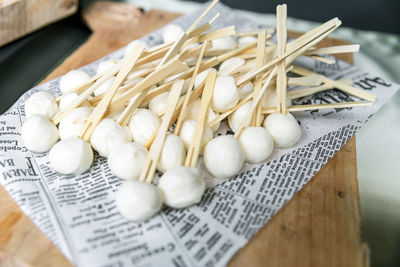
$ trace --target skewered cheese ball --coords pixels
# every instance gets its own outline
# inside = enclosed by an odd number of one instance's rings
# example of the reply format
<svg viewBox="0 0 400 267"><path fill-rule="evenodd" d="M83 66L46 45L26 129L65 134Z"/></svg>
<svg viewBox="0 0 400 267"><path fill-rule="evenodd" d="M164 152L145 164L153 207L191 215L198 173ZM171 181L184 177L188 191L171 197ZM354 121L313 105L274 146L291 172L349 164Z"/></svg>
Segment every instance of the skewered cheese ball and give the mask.
<svg viewBox="0 0 400 267"><path fill-rule="evenodd" d="M207 69L197 75L194 83L194 88L197 88L207 77L209 73L213 70L215 70L214 68L210 68L208 69Z"/></svg>
<svg viewBox="0 0 400 267"><path fill-rule="evenodd" d="M261 100L262 106L262 108L275 107L276 107L278 102L277 99L277 95L275 87L271 88L268 88L264 94ZM289 94L287 91L286 100L286 105L288 106L292 105L291 99Z"/></svg>
<svg viewBox="0 0 400 267"><path fill-rule="evenodd" d="M39 153L45 152L51 149L52 146L56 143L59 138L57 127L52 124L49 119L43 116L39 115L33 115L25 121L21 129L21 137L24 144L28 150Z"/></svg>
<svg viewBox="0 0 400 267"><path fill-rule="evenodd" d="M245 60L239 57L233 57L231 58L230 58L221 63L220 68L219 66L219 71L220 73L224 73L224 72L229 66L233 64L237 65L238 64L243 65L245 64ZM228 75L227 73L226 75Z"/></svg>
<svg viewBox="0 0 400 267"><path fill-rule="evenodd" d="M131 136L127 127L123 127L113 120L106 118L101 121L97 126L93 132L90 141L94 149L98 151L101 156L107 157L112 149L126 142L130 142L132 140Z"/></svg>
<svg viewBox="0 0 400 267"><path fill-rule="evenodd" d="M176 208L181 208L188 207L199 202L205 190L206 186L204 179L201 176L200 171L196 168L185 167L181 166L168 170L160 179L158 185L164 196L165 204L171 207Z"/></svg>
<svg viewBox="0 0 400 267"><path fill-rule="evenodd" d="M164 43L168 43L176 41L184 32L184 30L179 25L173 24L169 24L165 29L162 35L163 41Z"/></svg>
<svg viewBox="0 0 400 267"><path fill-rule="evenodd" d="M90 114L91 113L91 109L87 107L80 107L73 110L68 114L60 121L59 128L59 134L61 139L63 140L73 136L79 136L79 135L82 131L86 123L85 121Z"/></svg>
<svg viewBox="0 0 400 267"><path fill-rule="evenodd" d="M257 38L253 36L243 36L238 39L238 42L239 46L243 46L253 43L257 41Z"/></svg>
<svg viewBox="0 0 400 267"><path fill-rule="evenodd" d="M236 132L240 126L240 125L245 118L253 103L253 102L254 101L250 100L240 107L230 115L228 117L228 123L233 132ZM245 124L244 127L246 127L250 125L251 119L253 117L250 117Z"/></svg>
<svg viewBox="0 0 400 267"><path fill-rule="evenodd" d="M39 91L30 96L27 100L25 104L25 109L26 117L28 118L34 115L41 115L46 117L50 119L55 115L56 115L59 110L59 108L55 100L54 95L48 92L44 91Z"/></svg>
<svg viewBox="0 0 400 267"><path fill-rule="evenodd" d="M161 116L165 111L167 107L168 103L169 92L165 92L161 94L152 99L149 104L149 109L153 112L159 116Z"/></svg>
<svg viewBox="0 0 400 267"><path fill-rule="evenodd" d="M297 121L293 115L289 113L285 115L278 113L273 113L266 117L263 125L269 132L274 140L275 146L279 148L285 148L290 147L296 144L299 140L301 136L301 129Z"/></svg>
<svg viewBox="0 0 400 267"><path fill-rule="evenodd" d="M142 45L143 45L146 50L148 50L150 48L144 41L140 40L135 40L131 42L126 46L126 48L124 52L124 56L126 57L130 54L131 54L135 46L140 43Z"/></svg>
<svg viewBox="0 0 400 267"><path fill-rule="evenodd" d="M188 105L185 116L185 119L191 119L197 121L200 115L201 107L201 99L199 98L197 99ZM210 122L217 117L216 113L210 108L209 107L208 116L208 123ZM220 123L218 123L211 127L212 132L216 132L219 128L220 127Z"/></svg>
<svg viewBox="0 0 400 267"><path fill-rule="evenodd" d="M60 173L65 174L81 174L89 169L93 161L93 151L90 144L81 139L75 136L62 140L53 146L49 153L49 157L50 163L53 169Z"/></svg>
<svg viewBox="0 0 400 267"><path fill-rule="evenodd" d="M100 62L97 68L96 73L97 75L103 73L104 73L108 70L118 65L119 63L119 61L117 60L108 60Z"/></svg>
<svg viewBox="0 0 400 267"><path fill-rule="evenodd" d="M246 97L250 94L253 93L254 89L254 84L250 81L238 89L239 96L239 100L241 100Z"/></svg>
<svg viewBox="0 0 400 267"><path fill-rule="evenodd" d="M60 110L65 110L66 107L76 99L80 96L75 92L69 92L65 94L60 98L59 106Z"/></svg>
<svg viewBox="0 0 400 267"><path fill-rule="evenodd" d="M116 205L121 214L128 219L136 221L145 221L149 219L159 212L162 206L163 202L163 198L159 188L153 185L135 180L131 180L123 183L118 190L115 197Z"/></svg>
<svg viewBox="0 0 400 267"><path fill-rule="evenodd" d="M71 70L71 71L67 73L63 76L62 77L59 82L59 87L62 93L65 93L70 91L82 84L90 79L90 77L85 71L81 70Z"/></svg>
<svg viewBox="0 0 400 267"><path fill-rule="evenodd" d="M212 43L213 49L218 50L232 50L236 48L236 40L232 37L228 36L228 37L221 38L213 40L212 39Z"/></svg>
<svg viewBox="0 0 400 267"><path fill-rule="evenodd" d="M147 155L147 149L142 145L137 143L129 142L120 145L111 150L108 159L108 165L112 173L116 176L123 179L128 180L134 180L138 178L145 163Z"/></svg>
<svg viewBox="0 0 400 267"><path fill-rule="evenodd" d="M238 140L231 135L222 135L215 138L209 142L205 148L203 157L205 165L208 171L215 177L221 179L228 179L233 177L239 173L244 163L245 157L244 153Z"/></svg>
<svg viewBox="0 0 400 267"><path fill-rule="evenodd" d="M168 170L183 165L186 157L186 153L185 146L181 138L176 135L170 134L166 138L160 157L157 168L160 172L164 173Z"/></svg>
<svg viewBox="0 0 400 267"><path fill-rule="evenodd" d="M271 135L265 128L261 127L247 127L241 132L239 139L241 146L245 155L246 162L253 163L260 163L266 160L271 154L273 150L273 140Z"/></svg>
<svg viewBox="0 0 400 267"><path fill-rule="evenodd" d="M233 107L238 103L239 99L238 88L236 87L236 83L234 78L230 76L218 76L215 82L214 90L212 98L212 106L215 111L220 112L224 112Z"/></svg>
<svg viewBox="0 0 400 267"><path fill-rule="evenodd" d="M124 107L122 107L118 109L111 113L106 116L106 118L113 119L111 120L117 121L120 117L122 114L124 110Z"/></svg>
<svg viewBox="0 0 400 267"><path fill-rule="evenodd" d="M189 149L190 145L196 129L197 121L193 120L185 120L182 125L181 131L180 132L180 136L182 139L185 145L186 149ZM202 140L200 150L200 154L202 154L205 146L206 146L208 142L212 139L213 135L212 131L211 130L208 126L205 126L203 132Z"/></svg>
<svg viewBox="0 0 400 267"><path fill-rule="evenodd" d="M149 148L160 126L161 121L157 115L153 112L147 109L137 109L131 118L129 123L129 127L132 133L133 139L134 141L139 143Z"/></svg>
<svg viewBox="0 0 400 267"><path fill-rule="evenodd" d="M93 93L95 97L96 96L103 94L108 91L108 90L111 86L115 79L115 76L112 76L108 79L102 84L97 88L96 88Z"/></svg>

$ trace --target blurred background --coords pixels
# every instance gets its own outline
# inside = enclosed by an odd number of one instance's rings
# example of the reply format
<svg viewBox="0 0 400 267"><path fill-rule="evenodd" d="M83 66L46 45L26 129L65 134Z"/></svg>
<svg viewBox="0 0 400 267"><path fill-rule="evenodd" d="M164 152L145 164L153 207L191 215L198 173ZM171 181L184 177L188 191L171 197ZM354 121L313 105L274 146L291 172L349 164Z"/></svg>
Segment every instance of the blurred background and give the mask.
<svg viewBox="0 0 400 267"><path fill-rule="evenodd" d="M355 65L391 81L400 82L400 1L396 0L366 0L362 1L340 0L329 1L311 0L296 1L226 0L222 2L233 8L242 15L259 23L274 25L276 4L288 3L288 29L302 31L310 29L317 22L324 22L337 15L342 21L344 26L332 35L361 45L361 51L355 58ZM397 134L400 130L400 96L398 92L389 103L376 114L357 136L357 155L362 216L362 238L371 248L371 266L400 266L400 139ZM24 92L38 83L76 49L87 40L91 33L90 29L84 24L79 14L82 8L94 0L83 0L79 2L77 12L73 15L46 26L26 36L0 47L0 109L1 113L7 110ZM165 0L126 0L131 4L142 7L146 10L153 9L161 9L179 13L190 12L197 8L200 2L207 2L203 0L191 1ZM0 17L7 15L0 12ZM4 2L0 0L0 7Z"/></svg>

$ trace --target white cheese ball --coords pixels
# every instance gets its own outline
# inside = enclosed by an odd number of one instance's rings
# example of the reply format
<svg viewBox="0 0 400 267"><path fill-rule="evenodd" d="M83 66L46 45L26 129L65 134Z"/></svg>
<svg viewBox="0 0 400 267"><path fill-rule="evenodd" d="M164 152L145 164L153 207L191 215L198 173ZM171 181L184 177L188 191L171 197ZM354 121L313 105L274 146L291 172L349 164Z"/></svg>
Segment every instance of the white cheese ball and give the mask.
<svg viewBox="0 0 400 267"><path fill-rule="evenodd" d="M79 95L75 92L69 92L65 94L60 98L59 107L61 111L65 110L66 107L79 97Z"/></svg>
<svg viewBox="0 0 400 267"><path fill-rule="evenodd" d="M149 109L153 112L159 116L161 116L165 111L168 105L169 92L165 92L161 94L152 99L149 103Z"/></svg>
<svg viewBox="0 0 400 267"><path fill-rule="evenodd" d="M240 101L241 100L254 92L254 84L250 81L248 82L238 89L239 97Z"/></svg>
<svg viewBox="0 0 400 267"><path fill-rule="evenodd" d="M238 39L238 42L239 46L243 46L248 45L257 41L257 38L253 36L243 36Z"/></svg>
<svg viewBox="0 0 400 267"><path fill-rule="evenodd" d="M115 198L117 208L124 217L128 219L141 222L149 219L159 212L162 206L163 202L163 198L159 189L159 188L151 184L146 183L134 180L128 181L122 184L116 193Z"/></svg>
<svg viewBox="0 0 400 267"><path fill-rule="evenodd" d="M183 28L181 26L174 24L170 24L166 26L162 35L163 41L165 43L175 42L184 32Z"/></svg>
<svg viewBox="0 0 400 267"><path fill-rule="evenodd" d="M201 107L201 99L198 98L188 105L185 116L185 119L191 119L197 121L200 115ZM210 109L209 107L207 123L208 122L209 123L218 116L217 115L211 108ZM211 127L212 132L216 132L219 128L220 127L220 123L218 123Z"/></svg>
<svg viewBox="0 0 400 267"><path fill-rule="evenodd" d="M130 142L132 140L131 136L127 127L123 127L113 120L105 118L97 126L93 132L90 141L94 149L98 151L101 156L108 157L108 156L112 149L126 142Z"/></svg>
<svg viewBox="0 0 400 267"><path fill-rule="evenodd" d="M33 115L25 121L21 129L21 137L24 144L27 149L31 151L39 153L46 152L56 143L59 138L57 127L52 124L48 118L40 115Z"/></svg>
<svg viewBox="0 0 400 267"><path fill-rule="evenodd" d="M275 87L271 88L268 88L264 94L261 100L262 109L263 108L276 107L278 102L277 97L276 91ZM286 100L286 105L288 106L292 105L291 99L289 94L287 91Z"/></svg>
<svg viewBox="0 0 400 267"><path fill-rule="evenodd" d="M97 88L96 88L93 93L95 97L96 96L106 93L108 91L115 79L115 76L112 76L108 79L102 84Z"/></svg>
<svg viewBox="0 0 400 267"><path fill-rule="evenodd" d="M236 48L236 40L232 37L228 36L228 37L221 38L213 40L212 39L212 43L213 49L218 50L232 50Z"/></svg>
<svg viewBox="0 0 400 267"><path fill-rule="evenodd" d="M160 118L153 112L147 109L137 109L130 119L129 125L134 141L139 143L149 148L157 133L160 126L161 122Z"/></svg>
<svg viewBox="0 0 400 267"><path fill-rule="evenodd" d="M214 68L210 68L203 71L204 72L198 73L198 75L196 77L194 84L194 88L197 88L207 77L209 73L213 70L215 70Z"/></svg>
<svg viewBox="0 0 400 267"><path fill-rule="evenodd" d="M112 173L116 176L122 179L129 180L134 180L138 178L142 170L145 163L146 159L148 153L146 148L142 145L137 143L131 142L127 142L129 143L124 143L112 149L108 157L108 165Z"/></svg>
<svg viewBox="0 0 400 267"><path fill-rule="evenodd" d="M185 146L183 142L179 136L171 134L169 134L166 138L160 157L157 168L160 172L164 173L170 169L180 166L183 166L185 161L186 155L186 151Z"/></svg>
<svg viewBox="0 0 400 267"><path fill-rule="evenodd" d="M96 73L97 75L103 73L104 73L114 67L118 65L119 63L119 61L117 60L108 60L100 62L97 68Z"/></svg>
<svg viewBox="0 0 400 267"><path fill-rule="evenodd" d="M176 208L185 208L200 202L202 196L206 188L205 180L201 176L200 171L196 168L185 167L181 166L168 170L160 179L158 185L160 189L164 196L164 200L165 204L171 207Z"/></svg>
<svg viewBox="0 0 400 267"><path fill-rule="evenodd" d="M242 132L239 138L239 141L243 150L245 156L246 162L251 163L260 163L266 160L271 154L273 150L273 139L271 135L265 128L261 127L246 127Z"/></svg>
<svg viewBox="0 0 400 267"><path fill-rule="evenodd" d="M54 95L48 92L44 91L39 91L30 96L27 100L25 104L25 109L26 117L28 118L34 115L41 115L50 119L59 112L59 108L55 100Z"/></svg>
<svg viewBox="0 0 400 267"><path fill-rule="evenodd" d="M221 63L220 68L219 66L219 71L220 73L224 73L225 70L233 64L237 65L241 65L240 66L245 64L245 60L239 57L234 57L230 58Z"/></svg>
<svg viewBox="0 0 400 267"><path fill-rule="evenodd" d="M120 117L122 114L124 110L124 107L120 107L122 108L119 108L113 112L107 115L106 118L111 119L115 121L117 121Z"/></svg>
<svg viewBox="0 0 400 267"><path fill-rule="evenodd" d="M79 174L83 173L89 169L93 161L93 151L90 144L79 138L75 136L60 141L56 144L52 148L49 153L49 158L51 167L58 172L64 174Z"/></svg>
<svg viewBox="0 0 400 267"><path fill-rule="evenodd" d="M80 107L73 110L68 114L60 121L59 128L59 133L60 137L62 140L73 136L79 136L83 130L85 126L87 117L91 114L91 109L87 107Z"/></svg>
<svg viewBox="0 0 400 267"><path fill-rule="evenodd" d="M63 76L62 77L59 82L59 87L61 91L63 94L70 91L74 89L78 86L84 83L90 79L90 77L85 71L81 70L71 70L71 71L67 73Z"/></svg>
<svg viewBox="0 0 400 267"><path fill-rule="evenodd" d="M126 57L132 53L134 47L138 44L139 44L143 45L146 50L148 50L150 48L144 41L140 40L135 40L131 42L126 46L124 53L124 57Z"/></svg>
<svg viewBox="0 0 400 267"><path fill-rule="evenodd" d="M253 104L253 102L254 101L250 100L236 110L230 115L228 117L228 123L230 127L233 132L236 132L240 126L242 122L245 118L250 109ZM246 122L244 126L245 127L249 126L252 118L252 115Z"/></svg>
<svg viewBox="0 0 400 267"><path fill-rule="evenodd" d="M239 173L243 166L245 159L244 153L242 149L240 144L233 135L222 135L215 138L209 142L205 148L203 157L204 163L208 171L215 177L221 179L227 179L231 178L235 176Z"/></svg>
<svg viewBox="0 0 400 267"><path fill-rule="evenodd" d="M263 125L269 132L274 140L275 146L279 148L287 148L292 146L296 144L299 140L301 136L301 129L297 121L293 115L289 113L285 115L278 113L273 113L268 116L265 120Z"/></svg>
<svg viewBox="0 0 400 267"><path fill-rule="evenodd" d="M180 136L182 139L184 143L187 150L189 149L193 137L196 129L197 121L193 120L185 120L182 125L181 131L180 132ZM205 146L206 146L208 142L212 139L213 135L212 131L209 127L205 126L203 132L203 133L200 150L200 154L202 154Z"/></svg>
<svg viewBox="0 0 400 267"><path fill-rule="evenodd" d="M214 90L212 98L212 107L215 111L220 112L224 112L235 106L239 102L239 97L238 88L236 87L236 83L234 78L230 76L218 76L215 82Z"/></svg>

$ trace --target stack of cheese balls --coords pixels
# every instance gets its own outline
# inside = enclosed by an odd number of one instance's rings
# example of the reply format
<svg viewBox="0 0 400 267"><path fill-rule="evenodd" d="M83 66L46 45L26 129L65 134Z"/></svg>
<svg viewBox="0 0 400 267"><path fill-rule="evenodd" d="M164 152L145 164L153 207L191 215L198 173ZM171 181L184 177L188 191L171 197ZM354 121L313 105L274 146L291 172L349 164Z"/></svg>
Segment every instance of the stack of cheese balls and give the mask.
<svg viewBox="0 0 400 267"><path fill-rule="evenodd" d="M43 91L34 93L25 103L26 120L22 127L21 136L26 148L37 153L49 152L50 164L55 171L67 175L80 174L89 170L94 158L93 149L97 151L100 156L108 158L108 165L112 173L125 181L116 194L116 205L125 217L137 221L145 221L158 212L164 203L172 208L184 208L199 202L206 188L206 183L198 167L184 167L186 154L195 133L201 110L202 97L195 99L188 104L179 134L167 133L156 168L162 174L157 186L138 180L147 159L149 150L158 132L168 105L169 90L157 95L145 104L134 110L126 124L122 124L117 121L124 108L107 116L97 125L92 134L89 143L79 138L84 130L88 118L93 111L92 100L105 95L116 77L112 76L94 91L83 103L66 114L57 127L51 120L56 114L63 111L81 95L74 89L92 79L84 70L73 70L63 76L58 83L62 96L56 99L53 94ZM237 87L234 66L244 66L254 59L243 59L236 56L228 59L215 66L218 72L206 121L203 131L199 153L203 156L204 165L209 173L217 179L228 179L237 176L245 163L261 163L267 160L273 151L273 147L287 148L297 144L302 132L294 116L289 113L285 115L274 113L266 117L262 126L252 126L251 119L245 122L245 127L237 139L232 135L217 135L221 122L209 124L223 113L233 110L223 123L236 132L252 106L252 99L237 109L238 103L254 92L254 80L248 82L243 86ZM238 38L230 37L212 40L212 49L225 51L229 51L256 41L256 37L250 36ZM175 42L185 31L178 25L170 25L164 30L163 39L165 43ZM262 99L262 108L276 107L276 95L274 87ZM97 76L121 63L116 60L102 61L98 66ZM194 83L194 89L202 84L212 69L207 69L198 74ZM132 69L127 79L142 79L141 75L146 72L142 69ZM129 45L126 49L126 54L130 53L135 45ZM152 64L159 62L155 60Z"/></svg>

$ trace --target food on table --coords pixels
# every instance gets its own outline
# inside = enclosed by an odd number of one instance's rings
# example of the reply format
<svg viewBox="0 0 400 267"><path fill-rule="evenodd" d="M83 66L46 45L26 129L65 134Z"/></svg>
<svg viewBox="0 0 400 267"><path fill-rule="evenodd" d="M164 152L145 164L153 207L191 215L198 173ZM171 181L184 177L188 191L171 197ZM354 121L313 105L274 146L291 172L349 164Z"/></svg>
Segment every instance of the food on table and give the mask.
<svg viewBox="0 0 400 267"><path fill-rule="evenodd" d="M59 108L55 100L55 99L54 95L48 92L44 91L39 91L30 96L26 101L25 106L25 113L27 118L28 118L34 115L41 115L46 117L50 120L59 110Z"/></svg>
<svg viewBox="0 0 400 267"><path fill-rule="evenodd" d="M60 137L62 140L73 136L79 136L80 132L84 129L86 123L85 122L88 117L92 111L91 108L85 107L79 107L73 110L62 119L59 125L59 133Z"/></svg>
<svg viewBox="0 0 400 267"><path fill-rule="evenodd" d="M271 154L273 150L274 144L273 139L271 135L265 128L261 127L256 127L248 127L243 130L239 137L239 141L245 156L245 161L249 163L260 163L265 161Z"/></svg>
<svg viewBox="0 0 400 267"><path fill-rule="evenodd" d="M57 127L52 124L48 118L40 115L33 115L26 120L21 129L21 137L24 144L26 148L34 152L40 153L49 151L57 141L59 139L59 135Z"/></svg>
<svg viewBox="0 0 400 267"><path fill-rule="evenodd" d="M301 129L296 119L292 114L288 113L285 115L278 113L272 113L266 118L263 125L266 130L270 133L274 141L275 147L282 148L287 148L292 146L296 144L299 140L301 136Z"/></svg>
<svg viewBox="0 0 400 267"><path fill-rule="evenodd" d="M239 99L238 89L236 85L235 79L231 76L218 76L215 84L212 102L212 107L214 111L219 112L223 112L233 107L238 103Z"/></svg>
<svg viewBox="0 0 400 267"><path fill-rule="evenodd" d="M164 173L168 170L179 166L183 166L186 156L186 151L185 146L182 140L179 136L173 134L169 134L166 138L160 157L157 168L160 172Z"/></svg>
<svg viewBox="0 0 400 267"><path fill-rule="evenodd" d="M163 42L165 43L169 43L173 42L177 40L184 34L184 30L178 25L174 24L171 24L167 25L162 35Z"/></svg>
<svg viewBox="0 0 400 267"><path fill-rule="evenodd" d="M160 126L161 122L160 118L156 114L150 110L146 109L137 109L135 113L132 116L129 122L129 127L132 133L133 140L149 148Z"/></svg>
<svg viewBox="0 0 400 267"><path fill-rule="evenodd" d="M90 80L90 77L85 71L81 70L72 70L63 76L62 76L59 82L59 87L62 93L66 93L74 89L80 85Z"/></svg>

